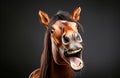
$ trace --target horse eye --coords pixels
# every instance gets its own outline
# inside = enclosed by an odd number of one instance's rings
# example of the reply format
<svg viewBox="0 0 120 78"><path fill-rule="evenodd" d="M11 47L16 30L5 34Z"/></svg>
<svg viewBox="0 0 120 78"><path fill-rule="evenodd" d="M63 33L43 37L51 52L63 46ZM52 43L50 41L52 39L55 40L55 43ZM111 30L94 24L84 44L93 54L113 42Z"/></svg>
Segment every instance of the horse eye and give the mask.
<svg viewBox="0 0 120 78"><path fill-rule="evenodd" d="M64 35L62 39L63 43L68 43L69 41L69 37L68 37Z"/></svg>
<svg viewBox="0 0 120 78"><path fill-rule="evenodd" d="M54 33L55 29L53 27L51 30L51 33Z"/></svg>

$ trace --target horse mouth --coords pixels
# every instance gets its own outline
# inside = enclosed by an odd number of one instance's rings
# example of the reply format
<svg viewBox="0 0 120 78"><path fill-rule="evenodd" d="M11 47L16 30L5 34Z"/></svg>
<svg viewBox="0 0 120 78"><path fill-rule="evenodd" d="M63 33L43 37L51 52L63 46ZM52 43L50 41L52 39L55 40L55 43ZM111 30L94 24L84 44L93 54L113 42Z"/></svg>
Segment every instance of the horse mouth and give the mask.
<svg viewBox="0 0 120 78"><path fill-rule="evenodd" d="M65 56L67 59L70 65L73 70L77 71L83 68L84 65L82 59L82 49L77 49L79 50L69 51L69 50L65 52Z"/></svg>

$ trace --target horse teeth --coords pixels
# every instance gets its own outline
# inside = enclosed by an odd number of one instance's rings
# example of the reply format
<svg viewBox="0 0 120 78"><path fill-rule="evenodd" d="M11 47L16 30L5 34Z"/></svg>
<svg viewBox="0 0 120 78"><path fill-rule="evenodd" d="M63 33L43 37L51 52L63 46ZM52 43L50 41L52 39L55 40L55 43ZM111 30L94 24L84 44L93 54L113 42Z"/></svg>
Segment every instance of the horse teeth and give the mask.
<svg viewBox="0 0 120 78"><path fill-rule="evenodd" d="M73 54L78 53L81 49L78 50L66 52L69 54Z"/></svg>

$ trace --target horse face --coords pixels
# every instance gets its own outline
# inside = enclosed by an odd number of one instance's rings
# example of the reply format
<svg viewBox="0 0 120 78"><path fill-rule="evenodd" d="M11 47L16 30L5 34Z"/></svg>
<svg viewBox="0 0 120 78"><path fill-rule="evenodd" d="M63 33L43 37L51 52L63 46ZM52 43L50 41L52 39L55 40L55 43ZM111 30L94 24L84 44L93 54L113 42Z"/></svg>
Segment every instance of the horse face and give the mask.
<svg viewBox="0 0 120 78"><path fill-rule="evenodd" d="M53 52L52 50L53 54L53 57L56 63L59 64L70 64L71 67L75 70L80 70L83 66L83 62L81 56L82 54L81 53L83 48L82 43L82 39L80 34L79 33L77 27L78 29L78 26L76 22L71 22L64 20L59 20L55 22L56 23L52 25L51 34L51 39L53 46L52 45L53 49L52 48ZM57 47L59 51L55 51L55 46L57 46Z"/></svg>
<svg viewBox="0 0 120 78"><path fill-rule="evenodd" d="M69 64L73 70L80 70L83 66L83 62L81 57L82 55L82 50L83 48L81 42L82 44L82 39L80 34L78 32L77 26L78 28L77 22L80 18L81 7L80 9L80 7L76 9L75 9L73 13L71 14L70 18L71 18L76 22L72 22L65 20L58 20L53 24L52 25L50 28L51 35L52 49L52 55L54 60L56 64L64 65ZM49 26L48 27L50 20L50 19L48 15L46 15L48 14L42 11L39 11L40 20L43 25L44 23L44 25L48 30Z"/></svg>

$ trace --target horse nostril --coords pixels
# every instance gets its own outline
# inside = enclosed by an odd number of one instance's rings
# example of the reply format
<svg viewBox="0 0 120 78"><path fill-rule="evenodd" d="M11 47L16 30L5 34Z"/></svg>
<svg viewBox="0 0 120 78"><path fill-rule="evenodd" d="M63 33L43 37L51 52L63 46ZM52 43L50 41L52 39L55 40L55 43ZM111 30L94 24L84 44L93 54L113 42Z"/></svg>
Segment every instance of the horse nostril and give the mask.
<svg viewBox="0 0 120 78"><path fill-rule="evenodd" d="M76 33L74 35L75 40L77 40L81 42L82 42L82 38L81 38L80 34Z"/></svg>
<svg viewBox="0 0 120 78"><path fill-rule="evenodd" d="M64 35L62 38L62 42L65 43L65 44L69 42L70 40L68 36Z"/></svg>

